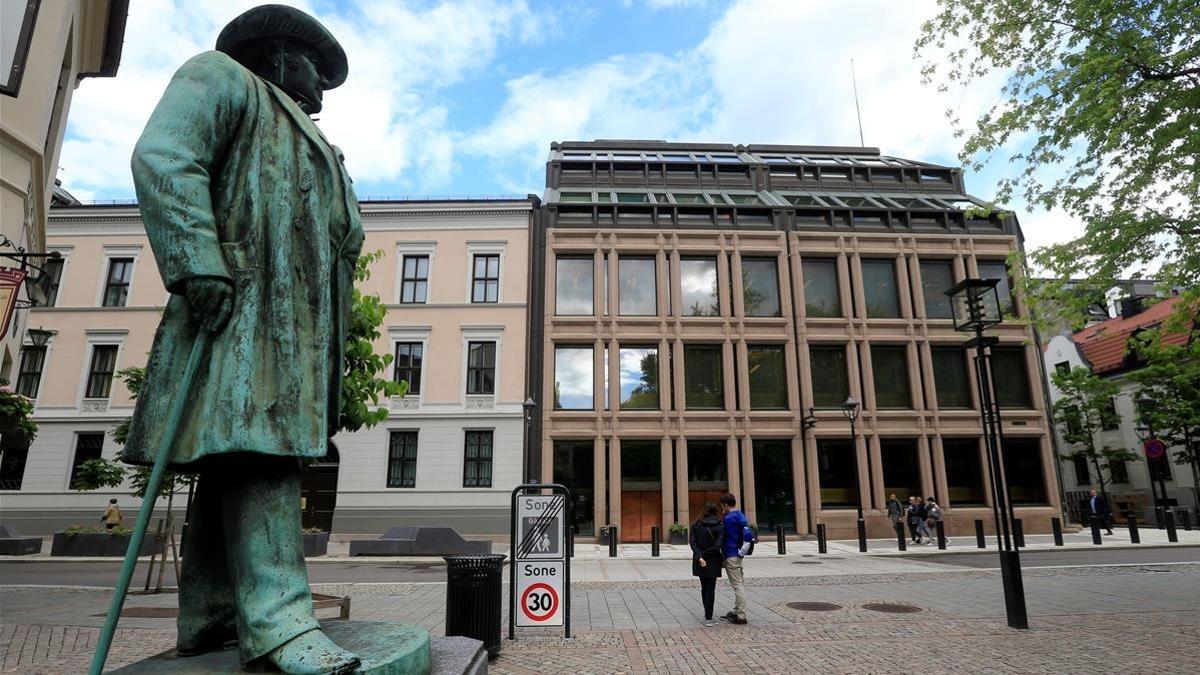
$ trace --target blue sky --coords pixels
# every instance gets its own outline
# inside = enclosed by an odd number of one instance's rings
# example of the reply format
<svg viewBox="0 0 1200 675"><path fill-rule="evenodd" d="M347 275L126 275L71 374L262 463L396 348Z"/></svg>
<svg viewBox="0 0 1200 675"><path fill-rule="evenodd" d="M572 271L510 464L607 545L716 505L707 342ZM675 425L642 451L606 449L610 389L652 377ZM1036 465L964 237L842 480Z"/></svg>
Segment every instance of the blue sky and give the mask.
<svg viewBox="0 0 1200 675"><path fill-rule="evenodd" d="M931 0L828 2L812 0L616 0L541 2L534 0L312 0L292 3L317 16L341 40L350 60L350 76L345 85L328 93L319 124L344 151L360 196L541 193L550 141L602 138L646 138L739 143L858 144L849 59L855 59L866 144L880 147L885 154L956 165L957 143L945 115L947 108L969 121L993 104L1000 83L996 77L968 89L940 93L921 82L912 47L921 22L936 10ZM257 2L253 0L141 0L131 6L121 66L116 78L85 80L75 93L58 174L68 189L84 200L132 198L127 157L172 72L189 57L211 47L223 24ZM1032 212L1015 203L1029 241L1034 245L1072 236L1079 226L1060 213ZM966 178L970 192L988 199L1003 161Z"/></svg>

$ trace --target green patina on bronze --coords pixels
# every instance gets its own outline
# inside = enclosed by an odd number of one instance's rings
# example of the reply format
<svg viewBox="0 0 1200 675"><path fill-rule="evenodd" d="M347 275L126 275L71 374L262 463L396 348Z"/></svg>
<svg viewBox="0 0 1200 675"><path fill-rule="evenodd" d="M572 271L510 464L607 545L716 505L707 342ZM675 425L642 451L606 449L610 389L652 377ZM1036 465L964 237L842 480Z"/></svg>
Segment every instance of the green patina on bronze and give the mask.
<svg viewBox="0 0 1200 675"><path fill-rule="evenodd" d="M134 149L132 168L143 221L163 280L171 295L155 338L122 458L134 464L153 464L165 440L171 468L200 474L184 543L177 645L180 655L201 655L236 639L242 664L273 666L290 673L350 673L360 666L352 647L331 642L315 620L302 550L300 510L300 461L326 455L328 438L337 431L343 362L355 266L364 239L357 202L339 150L327 142L308 115L320 110L322 93L346 77L345 56L337 42L315 19L293 8L267 4L242 14L221 31L217 49L191 58L176 72ZM420 631L415 645L392 645L425 654L400 673L428 671L428 635ZM204 351L193 379L182 377L196 344ZM177 426L164 422L180 400L187 404Z"/></svg>

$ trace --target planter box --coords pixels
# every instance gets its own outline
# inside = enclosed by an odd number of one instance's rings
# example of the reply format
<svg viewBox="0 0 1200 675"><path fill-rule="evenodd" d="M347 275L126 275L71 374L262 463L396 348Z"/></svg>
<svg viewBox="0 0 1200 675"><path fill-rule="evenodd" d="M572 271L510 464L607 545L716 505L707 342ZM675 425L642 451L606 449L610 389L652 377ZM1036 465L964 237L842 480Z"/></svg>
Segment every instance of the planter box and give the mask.
<svg viewBox="0 0 1200 675"><path fill-rule="evenodd" d="M673 545L687 545L689 541L687 532L681 533L676 533L672 532L668 534L668 544Z"/></svg>
<svg viewBox="0 0 1200 675"><path fill-rule="evenodd" d="M318 533L303 533L303 548L305 557L309 557L322 556L327 554L328 543L330 534L329 532L322 532Z"/></svg>
<svg viewBox="0 0 1200 675"><path fill-rule="evenodd" d="M97 533L82 533L76 534L56 533L52 541L51 556L102 557L124 557L131 537ZM149 556L157 551L158 545L155 535L145 536L138 556Z"/></svg>

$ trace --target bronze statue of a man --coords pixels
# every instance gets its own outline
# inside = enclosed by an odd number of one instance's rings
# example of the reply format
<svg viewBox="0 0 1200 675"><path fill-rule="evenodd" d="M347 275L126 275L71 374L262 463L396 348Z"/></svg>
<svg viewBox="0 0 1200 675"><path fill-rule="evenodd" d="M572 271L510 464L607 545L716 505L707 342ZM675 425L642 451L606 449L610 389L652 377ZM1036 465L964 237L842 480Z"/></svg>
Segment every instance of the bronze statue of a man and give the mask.
<svg viewBox="0 0 1200 675"><path fill-rule="evenodd" d="M322 92L340 85L347 76L346 53L317 20L294 8L266 4L243 13L221 31L215 50L191 58L176 72L138 142L131 161L142 217L164 283L172 294L157 332L123 457L131 463L150 464L166 432L162 423L176 398L187 397L187 409L172 441L171 468L200 474L185 539L180 585L177 650L182 655L200 654L237 639L242 664L272 665L287 673L351 673L360 658L329 641L315 620L302 550L300 507L300 462L326 454L328 439L337 429L344 347L355 263L364 240L356 199L338 149L328 143L309 116L322 108ZM178 379L200 330L211 332L211 348L189 389Z"/></svg>

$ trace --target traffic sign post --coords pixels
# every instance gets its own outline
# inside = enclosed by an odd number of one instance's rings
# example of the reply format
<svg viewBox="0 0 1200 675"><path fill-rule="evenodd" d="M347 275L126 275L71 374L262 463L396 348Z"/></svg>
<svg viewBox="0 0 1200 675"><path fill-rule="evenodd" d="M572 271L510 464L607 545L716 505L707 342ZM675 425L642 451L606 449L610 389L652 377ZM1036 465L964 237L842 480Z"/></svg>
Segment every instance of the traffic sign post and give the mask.
<svg viewBox="0 0 1200 675"><path fill-rule="evenodd" d="M570 639L570 560L567 528L572 516L571 492L563 485L551 483L530 483L516 487L512 493L511 529L509 639L516 640L516 627L564 626L564 636Z"/></svg>

